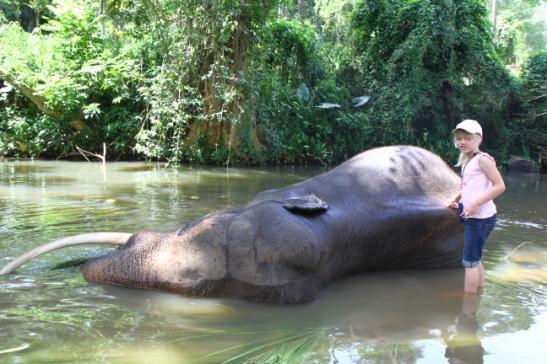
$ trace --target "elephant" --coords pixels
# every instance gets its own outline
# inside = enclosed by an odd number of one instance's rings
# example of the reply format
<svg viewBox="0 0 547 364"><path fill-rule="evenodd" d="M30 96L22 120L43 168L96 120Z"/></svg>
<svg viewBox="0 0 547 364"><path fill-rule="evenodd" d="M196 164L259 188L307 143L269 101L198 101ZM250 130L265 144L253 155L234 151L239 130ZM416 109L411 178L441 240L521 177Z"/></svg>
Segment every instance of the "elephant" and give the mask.
<svg viewBox="0 0 547 364"><path fill-rule="evenodd" d="M79 244L98 243L119 244L118 248L102 256L88 260L79 268L88 281L138 288L163 290L189 296L228 297L271 303L302 303L317 299L330 281L370 271L459 267L463 243L463 226L457 223L455 210L448 208L446 203L459 192L460 179L440 157L429 151L415 146L386 146L365 151L324 173L287 187L261 192L243 207L231 208L204 216L170 233L141 231L134 234L118 233L98 233L78 235L42 246L14 261L0 272L6 274L36 256L58 248Z"/></svg>

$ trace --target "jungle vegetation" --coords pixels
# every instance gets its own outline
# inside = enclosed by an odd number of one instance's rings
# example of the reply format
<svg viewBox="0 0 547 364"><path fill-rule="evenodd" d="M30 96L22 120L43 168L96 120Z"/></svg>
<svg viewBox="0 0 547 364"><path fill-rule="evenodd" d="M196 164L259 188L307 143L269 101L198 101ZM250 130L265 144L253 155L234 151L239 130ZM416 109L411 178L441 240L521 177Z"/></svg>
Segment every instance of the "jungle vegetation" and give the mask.
<svg viewBox="0 0 547 364"><path fill-rule="evenodd" d="M246 164L334 164L370 147L402 143L423 146L453 161L457 153L451 141L451 129L465 117L480 120L485 130L484 148L503 162L517 154L536 161L547 158L546 122L547 62L545 21L546 3L538 0L277 0L32 0L0 0L0 155L16 157L67 158L78 156L77 147L99 153L106 143L109 160L143 159L173 163Z"/></svg>

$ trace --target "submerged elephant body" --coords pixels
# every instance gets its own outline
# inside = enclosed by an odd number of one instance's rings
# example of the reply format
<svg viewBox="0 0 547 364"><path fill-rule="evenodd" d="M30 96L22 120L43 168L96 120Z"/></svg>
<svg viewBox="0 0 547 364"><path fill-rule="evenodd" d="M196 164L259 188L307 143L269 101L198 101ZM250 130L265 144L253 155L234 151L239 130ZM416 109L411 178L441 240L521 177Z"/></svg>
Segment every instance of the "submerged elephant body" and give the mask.
<svg viewBox="0 0 547 364"><path fill-rule="evenodd" d="M266 302L296 303L308 301L318 296L330 281L348 275L374 270L454 267L459 265L464 230L457 224L454 211L446 207L446 203L459 191L459 178L438 156L417 147L394 146L374 149L360 154L324 174L281 189L262 192L242 208L230 209L205 216L172 233L137 232L125 245L106 255L89 261L80 268L84 276L91 281L141 288L161 289L186 295L205 296L227 296Z"/></svg>

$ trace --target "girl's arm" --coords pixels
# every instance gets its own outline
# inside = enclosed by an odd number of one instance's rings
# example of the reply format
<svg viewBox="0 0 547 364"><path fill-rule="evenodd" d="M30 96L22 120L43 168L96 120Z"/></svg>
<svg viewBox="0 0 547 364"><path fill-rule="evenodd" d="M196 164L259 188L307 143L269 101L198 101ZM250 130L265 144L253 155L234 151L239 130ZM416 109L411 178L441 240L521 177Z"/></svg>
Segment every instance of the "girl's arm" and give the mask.
<svg viewBox="0 0 547 364"><path fill-rule="evenodd" d="M449 202L448 207L456 209L458 208L458 202L460 201L461 197L461 192L457 194L452 201Z"/></svg>
<svg viewBox="0 0 547 364"><path fill-rule="evenodd" d="M473 203L468 206L464 206L464 217L473 214L478 208L482 204L497 197L502 194L505 190L505 185L501 175L496 167L494 160L488 157L483 156L479 160L479 165L480 167L487 177L487 178L491 180L493 184L492 188L484 194L478 196Z"/></svg>

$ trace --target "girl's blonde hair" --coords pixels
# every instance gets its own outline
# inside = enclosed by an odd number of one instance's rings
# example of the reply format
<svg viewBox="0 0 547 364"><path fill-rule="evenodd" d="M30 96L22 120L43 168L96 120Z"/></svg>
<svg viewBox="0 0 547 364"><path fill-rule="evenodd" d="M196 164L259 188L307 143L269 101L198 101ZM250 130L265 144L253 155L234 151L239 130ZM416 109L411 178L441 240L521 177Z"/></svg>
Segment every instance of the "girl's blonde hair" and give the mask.
<svg viewBox="0 0 547 364"><path fill-rule="evenodd" d="M470 155L460 152L458 160L455 166L456 167L460 167L466 164L474 155ZM454 137L453 141L456 148L458 148L458 147L456 139L456 133L460 132L468 135L472 135L475 138L482 138L481 134L475 133L470 133L466 131L461 129L458 129L454 131Z"/></svg>

